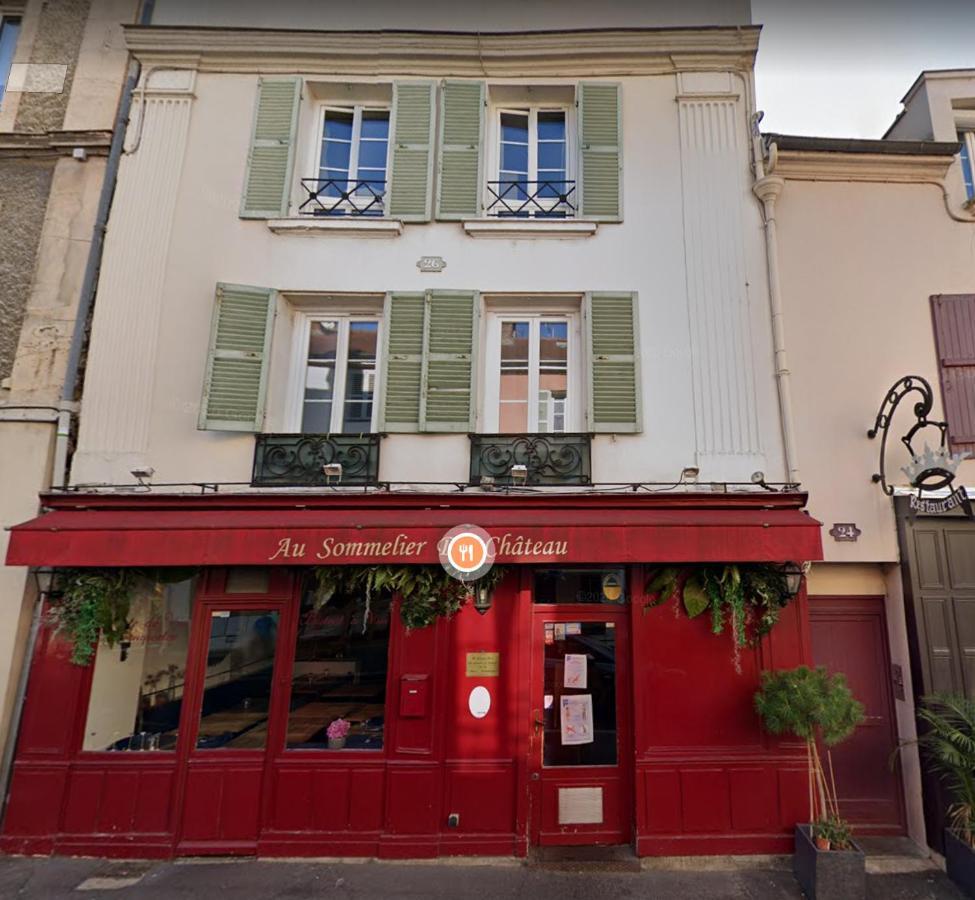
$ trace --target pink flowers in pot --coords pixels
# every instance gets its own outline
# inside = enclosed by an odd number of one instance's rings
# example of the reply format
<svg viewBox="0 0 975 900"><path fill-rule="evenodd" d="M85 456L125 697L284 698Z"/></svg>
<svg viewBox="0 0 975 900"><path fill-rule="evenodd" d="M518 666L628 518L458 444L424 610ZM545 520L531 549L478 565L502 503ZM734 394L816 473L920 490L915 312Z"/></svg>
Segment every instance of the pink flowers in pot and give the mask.
<svg viewBox="0 0 975 900"><path fill-rule="evenodd" d="M351 726L349 722L343 718L337 718L330 723L326 729L326 733L329 740L344 740L347 736L350 730Z"/></svg>

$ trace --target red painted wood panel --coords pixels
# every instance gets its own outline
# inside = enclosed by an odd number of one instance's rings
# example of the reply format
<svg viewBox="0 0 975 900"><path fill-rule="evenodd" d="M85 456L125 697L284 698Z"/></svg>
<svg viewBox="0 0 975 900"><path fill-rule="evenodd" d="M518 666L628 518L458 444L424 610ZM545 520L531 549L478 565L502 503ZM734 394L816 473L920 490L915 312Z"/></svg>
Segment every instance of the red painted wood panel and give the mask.
<svg viewBox="0 0 975 900"><path fill-rule="evenodd" d="M841 809L843 816L867 830L904 833L905 828L900 768L891 770L890 760L897 746L896 722L891 686L883 597L815 597L809 602L815 662L831 671L845 674L852 693L865 706L865 719L851 738L831 749Z"/></svg>
<svg viewBox="0 0 975 900"><path fill-rule="evenodd" d="M386 814L386 831L394 835L409 835L430 834L440 830L438 797L441 774L439 769L424 765L407 765L399 764L390 766L387 771Z"/></svg>
<svg viewBox="0 0 975 900"><path fill-rule="evenodd" d="M8 836L25 837L52 837L58 833L61 805L67 778L66 766L31 765L27 762L17 762L14 767L9 800L4 821L4 834Z"/></svg>
<svg viewBox="0 0 975 900"><path fill-rule="evenodd" d="M263 766L229 761L225 763L192 764L187 774L185 794L182 811L182 826L181 841L185 843L210 842L256 842L258 833L258 814L260 806Z"/></svg>
<svg viewBox="0 0 975 900"><path fill-rule="evenodd" d="M459 825L454 834L508 833L513 835L515 828L515 773L513 765L487 765L471 766L458 764L448 767L446 774L445 806L441 821L446 821L448 815L455 812L460 818Z"/></svg>

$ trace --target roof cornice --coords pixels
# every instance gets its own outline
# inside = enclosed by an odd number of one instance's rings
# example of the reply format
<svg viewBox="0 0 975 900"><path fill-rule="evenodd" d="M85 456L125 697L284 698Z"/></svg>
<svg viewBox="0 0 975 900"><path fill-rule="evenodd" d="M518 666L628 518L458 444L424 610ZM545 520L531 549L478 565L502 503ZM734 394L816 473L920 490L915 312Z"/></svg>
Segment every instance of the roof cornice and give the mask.
<svg viewBox="0 0 975 900"><path fill-rule="evenodd" d="M920 183L943 182L953 158L942 155L897 155L889 153L833 152L778 149L773 173L787 180Z"/></svg>
<svg viewBox="0 0 975 900"><path fill-rule="evenodd" d="M497 34L384 31L368 32L125 26L126 46L146 65L190 66L202 72L366 76L393 75L490 77L665 74L687 70L750 70L754 65L760 26L657 29L627 29Z"/></svg>

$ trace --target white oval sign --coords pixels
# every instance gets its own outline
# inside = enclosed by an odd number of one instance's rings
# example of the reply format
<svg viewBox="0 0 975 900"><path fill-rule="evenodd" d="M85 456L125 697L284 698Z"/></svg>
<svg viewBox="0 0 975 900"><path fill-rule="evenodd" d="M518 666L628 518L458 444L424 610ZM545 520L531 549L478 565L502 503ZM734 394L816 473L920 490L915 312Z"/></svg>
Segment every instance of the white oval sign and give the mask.
<svg viewBox="0 0 975 900"><path fill-rule="evenodd" d="M488 714L491 704L491 696L487 688L483 686L477 686L471 690L469 697L469 709L472 716L478 719L484 718Z"/></svg>

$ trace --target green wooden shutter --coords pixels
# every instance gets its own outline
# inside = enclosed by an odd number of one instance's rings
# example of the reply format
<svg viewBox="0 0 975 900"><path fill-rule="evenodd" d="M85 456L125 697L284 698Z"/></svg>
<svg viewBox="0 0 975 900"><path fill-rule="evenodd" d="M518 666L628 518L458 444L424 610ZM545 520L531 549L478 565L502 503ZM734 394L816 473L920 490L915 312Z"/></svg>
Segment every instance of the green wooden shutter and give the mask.
<svg viewBox="0 0 975 900"><path fill-rule="evenodd" d="M628 293L593 293L586 296L585 320L590 354L588 428L594 432L638 432L642 430L639 359L639 333L637 295Z"/></svg>
<svg viewBox="0 0 975 900"><path fill-rule="evenodd" d="M381 430L393 432L414 432L420 430L420 405L426 309L424 294L395 293L387 295L385 304L383 354L380 388Z"/></svg>
<svg viewBox="0 0 975 900"><path fill-rule="evenodd" d="M301 95L301 78L264 79L259 80L253 130L240 215L245 218L269 218L287 215L291 190L298 112Z"/></svg>
<svg viewBox="0 0 975 900"><path fill-rule="evenodd" d="M587 218L606 221L619 221L622 217L621 187L622 161L620 88L617 83L579 83L578 90L579 129L582 191L581 214Z"/></svg>
<svg viewBox="0 0 975 900"><path fill-rule="evenodd" d="M266 288L224 284L217 284L203 394L198 427L205 430L259 431L263 423L269 352L275 306L275 292Z"/></svg>
<svg viewBox="0 0 975 900"><path fill-rule="evenodd" d="M395 82L393 88L393 145L389 189L388 215L406 221L429 221L431 217L431 192L435 112L434 102L435 88L433 82Z"/></svg>
<svg viewBox="0 0 975 900"><path fill-rule="evenodd" d="M423 391L421 395L421 430L438 432L471 431L474 426L475 366L478 307L478 293L470 291L430 291L427 295L427 328L423 366Z"/></svg>
<svg viewBox="0 0 975 900"><path fill-rule="evenodd" d="M485 86L483 82L465 81L444 81L441 90L439 186L438 193L438 218L444 220L456 220L478 216L481 208L482 180L482 157Z"/></svg>

